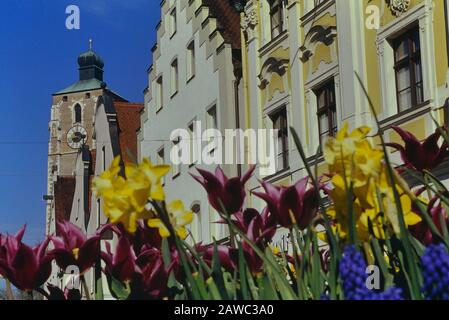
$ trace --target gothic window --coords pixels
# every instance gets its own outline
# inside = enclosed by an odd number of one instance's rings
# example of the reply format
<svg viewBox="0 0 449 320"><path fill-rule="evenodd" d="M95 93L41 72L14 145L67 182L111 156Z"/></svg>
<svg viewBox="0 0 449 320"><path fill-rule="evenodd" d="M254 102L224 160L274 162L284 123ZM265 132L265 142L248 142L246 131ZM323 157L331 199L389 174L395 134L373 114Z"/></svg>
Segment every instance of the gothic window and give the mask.
<svg viewBox="0 0 449 320"><path fill-rule="evenodd" d="M76 104L74 108L74 123L81 123L82 121L82 113L81 106L78 104Z"/></svg>

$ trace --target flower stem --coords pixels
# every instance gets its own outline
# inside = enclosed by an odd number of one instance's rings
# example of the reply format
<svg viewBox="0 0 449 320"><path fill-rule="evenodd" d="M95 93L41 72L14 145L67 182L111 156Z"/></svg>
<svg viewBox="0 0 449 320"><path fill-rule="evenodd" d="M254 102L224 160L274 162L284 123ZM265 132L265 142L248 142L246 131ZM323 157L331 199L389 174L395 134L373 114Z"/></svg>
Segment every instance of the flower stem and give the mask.
<svg viewBox="0 0 449 320"><path fill-rule="evenodd" d="M85 292L86 298L87 300L91 300L91 298L88 286L87 287L87 283L83 274L82 276L81 274L80 278L83 290Z"/></svg>
<svg viewBox="0 0 449 320"><path fill-rule="evenodd" d="M6 287L6 292L8 301L9 300L15 300L14 295L12 290L10 281L7 279L5 279Z"/></svg>

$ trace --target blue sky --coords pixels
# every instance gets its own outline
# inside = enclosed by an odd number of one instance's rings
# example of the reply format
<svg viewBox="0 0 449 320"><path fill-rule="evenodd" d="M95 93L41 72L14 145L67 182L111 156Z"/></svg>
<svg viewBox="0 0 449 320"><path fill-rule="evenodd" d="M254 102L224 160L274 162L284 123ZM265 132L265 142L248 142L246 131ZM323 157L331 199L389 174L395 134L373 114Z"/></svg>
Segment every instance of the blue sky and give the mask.
<svg viewBox="0 0 449 320"><path fill-rule="evenodd" d="M79 54L88 49L88 39L93 38L93 48L105 60L105 80L112 89L132 102L143 102L143 90L147 84L146 71L151 62L151 51L156 35L155 27L159 19L160 13L159 0L3 0L0 12L0 109L1 113L0 134L0 233L15 233L25 222L29 226L25 240L33 245L44 238L45 205L41 196L46 193L46 181L48 137L48 125L51 103L51 94L64 88L76 81L78 76L76 60ZM81 17L80 30L67 30L65 26L66 8L70 3L80 7Z"/></svg>

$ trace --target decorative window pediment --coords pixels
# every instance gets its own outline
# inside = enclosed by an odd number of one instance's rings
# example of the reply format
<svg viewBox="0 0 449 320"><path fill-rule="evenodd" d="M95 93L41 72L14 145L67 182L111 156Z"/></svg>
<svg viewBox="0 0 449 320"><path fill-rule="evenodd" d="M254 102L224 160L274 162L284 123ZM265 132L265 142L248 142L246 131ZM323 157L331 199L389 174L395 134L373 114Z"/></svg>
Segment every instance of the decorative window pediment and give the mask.
<svg viewBox="0 0 449 320"><path fill-rule="evenodd" d="M278 58L270 57L265 62L262 67L261 72L258 76L259 80L259 88L263 90L268 86L271 80L273 73L275 73L282 77L284 76L287 71L289 64L289 60L287 59Z"/></svg>
<svg viewBox="0 0 449 320"><path fill-rule="evenodd" d="M323 43L327 46L331 45L334 41L334 40L337 35L337 28L334 26L326 26L318 25L312 27L306 35L304 45L300 48L301 52L301 60L304 62L308 61L313 55L316 47L318 43Z"/></svg>

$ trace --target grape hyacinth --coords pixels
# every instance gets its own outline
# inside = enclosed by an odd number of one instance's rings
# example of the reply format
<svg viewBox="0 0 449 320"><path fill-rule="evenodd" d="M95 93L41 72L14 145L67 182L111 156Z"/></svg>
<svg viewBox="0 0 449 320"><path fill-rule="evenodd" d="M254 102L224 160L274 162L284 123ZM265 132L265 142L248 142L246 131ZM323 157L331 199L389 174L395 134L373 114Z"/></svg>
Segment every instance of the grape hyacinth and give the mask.
<svg viewBox="0 0 449 320"><path fill-rule="evenodd" d="M422 263L424 283L422 290L428 300L449 300L449 254L443 243L437 245L430 245L425 251L421 259Z"/></svg>
<svg viewBox="0 0 449 320"><path fill-rule="evenodd" d="M361 253L357 251L354 246L349 246L345 249L343 257L340 263L340 276L343 281L343 289L346 300L402 300L402 291L400 288L392 287L383 292L368 289L366 286L366 281L367 277L366 272L366 264Z"/></svg>

